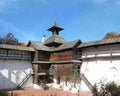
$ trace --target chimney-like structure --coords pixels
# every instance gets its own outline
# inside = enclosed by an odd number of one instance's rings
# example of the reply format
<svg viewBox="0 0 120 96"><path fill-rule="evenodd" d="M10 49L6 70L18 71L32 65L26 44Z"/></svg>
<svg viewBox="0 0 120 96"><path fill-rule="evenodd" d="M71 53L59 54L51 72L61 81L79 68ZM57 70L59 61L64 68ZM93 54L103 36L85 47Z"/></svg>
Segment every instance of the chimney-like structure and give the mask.
<svg viewBox="0 0 120 96"><path fill-rule="evenodd" d="M44 34L42 37L42 41L43 43L46 39L46 36Z"/></svg>

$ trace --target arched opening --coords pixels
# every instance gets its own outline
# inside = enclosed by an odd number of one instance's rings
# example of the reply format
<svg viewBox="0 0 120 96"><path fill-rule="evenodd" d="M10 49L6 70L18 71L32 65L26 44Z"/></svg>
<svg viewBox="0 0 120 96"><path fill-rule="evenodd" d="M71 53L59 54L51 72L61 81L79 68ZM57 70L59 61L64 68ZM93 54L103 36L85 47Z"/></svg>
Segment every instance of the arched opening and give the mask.
<svg viewBox="0 0 120 96"><path fill-rule="evenodd" d="M111 67L109 70L109 81L117 81L118 75L118 71L116 67Z"/></svg>

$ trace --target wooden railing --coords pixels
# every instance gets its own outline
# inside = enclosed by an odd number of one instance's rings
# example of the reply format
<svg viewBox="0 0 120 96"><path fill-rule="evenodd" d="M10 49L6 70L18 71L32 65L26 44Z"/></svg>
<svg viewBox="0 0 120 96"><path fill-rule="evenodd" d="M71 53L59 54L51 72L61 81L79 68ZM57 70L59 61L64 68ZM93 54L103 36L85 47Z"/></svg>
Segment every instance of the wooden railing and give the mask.
<svg viewBox="0 0 120 96"><path fill-rule="evenodd" d="M17 59L22 60L31 60L31 54L30 56L28 55L13 55L7 54L9 55L5 54L0 54L0 59L6 59L19 60Z"/></svg>
<svg viewBox="0 0 120 96"><path fill-rule="evenodd" d="M89 58L102 57L109 57L120 56L120 50L110 50L106 51L100 51L92 52L88 52L82 53L82 55L83 56L79 57L79 59L82 58L80 59Z"/></svg>
<svg viewBox="0 0 120 96"><path fill-rule="evenodd" d="M30 78L32 73L30 71L30 73L26 75L26 76L20 83L17 88L20 89L25 82Z"/></svg>
<svg viewBox="0 0 120 96"><path fill-rule="evenodd" d="M80 74L81 79L83 80L90 90L92 90L93 86L90 82L85 76L84 74Z"/></svg>

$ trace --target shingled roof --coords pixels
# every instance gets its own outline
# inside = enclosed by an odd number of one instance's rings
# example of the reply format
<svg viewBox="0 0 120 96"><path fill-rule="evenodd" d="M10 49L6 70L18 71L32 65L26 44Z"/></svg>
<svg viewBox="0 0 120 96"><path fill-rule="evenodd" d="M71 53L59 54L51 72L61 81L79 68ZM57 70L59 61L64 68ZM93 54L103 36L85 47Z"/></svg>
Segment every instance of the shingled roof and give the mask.
<svg viewBox="0 0 120 96"><path fill-rule="evenodd" d="M58 35L53 35L45 41L44 44L56 43L60 43L61 44L68 41L66 41L66 40Z"/></svg>
<svg viewBox="0 0 120 96"><path fill-rule="evenodd" d="M80 42L82 42L80 40L76 40L74 41L66 42L62 43L59 47L53 48L52 49L44 44L44 43L35 41L31 41L28 43L31 43L37 50L50 51L57 51L67 49L73 48L74 46Z"/></svg>
<svg viewBox="0 0 120 96"><path fill-rule="evenodd" d="M44 45L44 43L43 42L31 41L33 40L29 41L29 43L31 43L37 50L50 51L49 47Z"/></svg>
<svg viewBox="0 0 120 96"><path fill-rule="evenodd" d="M114 44L120 43L120 38L115 38L111 39L106 39L95 41L83 43L77 48L89 47L101 45L105 45Z"/></svg>
<svg viewBox="0 0 120 96"><path fill-rule="evenodd" d="M59 32L64 29L60 27L59 27L57 23L56 22L57 21L55 21L53 26L47 30L52 32L52 36L48 38L48 39L43 42L30 41L28 45L29 47L31 43L32 47L36 48L38 50L49 51L53 52L51 51L57 51L61 50L68 49L72 48L77 45L77 47L79 43L80 45L81 41L79 40L71 41L69 42L67 41L63 38L59 36Z"/></svg>
<svg viewBox="0 0 120 96"><path fill-rule="evenodd" d="M81 44L81 41L79 40L73 40L75 41L66 42L62 44L62 45L55 49L53 50L56 51L66 49L68 49L73 48L76 44L80 42Z"/></svg>
<svg viewBox="0 0 120 96"><path fill-rule="evenodd" d="M29 51L34 51L34 49L30 47L25 47L16 45L12 45L0 44L0 48L3 49L11 49L16 50Z"/></svg>

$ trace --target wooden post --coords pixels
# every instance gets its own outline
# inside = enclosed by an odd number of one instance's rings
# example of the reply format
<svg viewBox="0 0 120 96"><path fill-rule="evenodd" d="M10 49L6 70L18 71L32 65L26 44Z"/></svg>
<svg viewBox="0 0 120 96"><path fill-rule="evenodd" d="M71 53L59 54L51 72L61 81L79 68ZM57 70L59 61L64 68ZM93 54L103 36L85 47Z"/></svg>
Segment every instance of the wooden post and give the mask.
<svg viewBox="0 0 120 96"><path fill-rule="evenodd" d="M36 84L38 83L38 64L33 64L33 69L34 73L35 73L33 82Z"/></svg>
<svg viewBox="0 0 120 96"><path fill-rule="evenodd" d="M111 54L111 58L112 56L112 49L110 50Z"/></svg>

